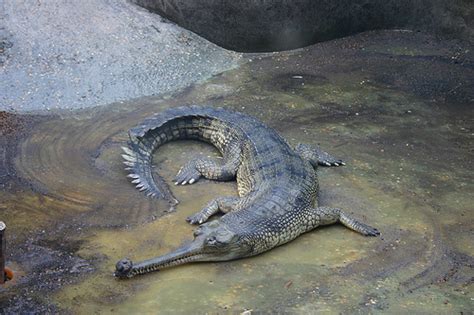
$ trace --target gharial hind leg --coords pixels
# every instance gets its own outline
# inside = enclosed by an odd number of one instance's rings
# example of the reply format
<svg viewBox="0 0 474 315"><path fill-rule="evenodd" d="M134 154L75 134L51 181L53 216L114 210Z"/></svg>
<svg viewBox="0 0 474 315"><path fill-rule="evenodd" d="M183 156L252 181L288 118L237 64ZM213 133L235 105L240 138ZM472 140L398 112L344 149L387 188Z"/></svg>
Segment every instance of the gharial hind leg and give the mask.
<svg viewBox="0 0 474 315"><path fill-rule="evenodd" d="M295 148L295 150L303 159L308 160L315 168L319 165L326 166L340 166L346 164L342 160L334 157L328 153L320 149L320 146L316 147L305 144L298 144Z"/></svg>
<svg viewBox="0 0 474 315"><path fill-rule="evenodd" d="M197 213L189 217L185 220L192 224L201 224L205 222L213 215L220 211L226 213L231 211L235 209L240 199L236 197L218 197L210 202L207 206Z"/></svg>
<svg viewBox="0 0 474 315"><path fill-rule="evenodd" d="M316 218L316 225L312 228L322 225L326 225L335 223L339 222L350 229L355 231L366 236L376 236L380 234L380 233L377 229L370 226L361 222L337 208L319 207L311 210Z"/></svg>
<svg viewBox="0 0 474 315"><path fill-rule="evenodd" d="M219 160L207 158L197 158L190 161L180 169L174 180L176 185L194 184L200 177L204 177L208 179L225 181L226 180L231 180L235 178L240 162L240 158L241 154L240 145L236 144L228 148L222 160Z"/></svg>

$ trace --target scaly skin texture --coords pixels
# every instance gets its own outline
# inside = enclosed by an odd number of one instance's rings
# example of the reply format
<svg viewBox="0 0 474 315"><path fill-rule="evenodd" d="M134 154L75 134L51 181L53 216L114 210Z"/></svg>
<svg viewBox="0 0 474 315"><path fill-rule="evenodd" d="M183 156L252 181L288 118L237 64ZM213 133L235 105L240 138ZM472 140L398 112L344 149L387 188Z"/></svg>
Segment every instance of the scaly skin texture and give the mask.
<svg viewBox="0 0 474 315"><path fill-rule="evenodd" d="M178 203L161 178L151 172L152 152L164 143L180 139L193 139L207 142L215 146L223 156L223 160L194 159L180 169L175 180L176 185L193 184L202 177L215 180L237 180L239 197L219 197L212 201L203 209L187 219L188 223L201 225L195 232L193 241L166 255L135 264L128 259L120 260L116 265L115 275L120 278L127 278L164 268L194 261L223 261L256 255L288 242L318 226L339 222L363 235L374 236L380 234L377 230L354 219L337 208L318 207L318 184L316 170L317 166L339 166L345 163L318 149L301 143L293 149L277 132L254 118L240 113L217 108L192 106L170 109L146 120L139 126L129 131L130 140L123 156L132 182L149 196L167 199L173 207ZM225 213L220 218L207 222L210 217L219 212Z"/></svg>

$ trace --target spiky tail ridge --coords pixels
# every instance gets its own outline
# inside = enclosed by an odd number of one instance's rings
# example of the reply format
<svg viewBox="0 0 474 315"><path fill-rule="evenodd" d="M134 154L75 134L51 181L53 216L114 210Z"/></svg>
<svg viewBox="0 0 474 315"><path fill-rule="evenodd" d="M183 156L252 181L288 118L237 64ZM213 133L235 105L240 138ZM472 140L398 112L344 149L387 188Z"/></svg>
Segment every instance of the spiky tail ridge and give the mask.
<svg viewBox="0 0 474 315"><path fill-rule="evenodd" d="M129 136L128 147L122 147L124 154L122 155L126 169L129 173L127 176L136 187L150 197L168 200L172 209L178 202L161 176L152 172L152 154L157 148L167 142L180 139L195 139L208 141L206 127L214 114L218 114L222 109L216 109L197 106L183 107L173 108L157 114L143 121L140 125L129 130Z"/></svg>
<svg viewBox="0 0 474 315"><path fill-rule="evenodd" d="M128 147L122 147L124 162L123 162L126 166L125 170L126 170L130 173L126 176L131 180L131 183L136 185L136 188L145 193L147 196L155 198L164 199L169 202L171 211L178 204L178 200L174 196L162 177L156 173L152 174L152 158L151 156L152 152L151 150L149 156L136 149L140 144L131 140L128 143Z"/></svg>

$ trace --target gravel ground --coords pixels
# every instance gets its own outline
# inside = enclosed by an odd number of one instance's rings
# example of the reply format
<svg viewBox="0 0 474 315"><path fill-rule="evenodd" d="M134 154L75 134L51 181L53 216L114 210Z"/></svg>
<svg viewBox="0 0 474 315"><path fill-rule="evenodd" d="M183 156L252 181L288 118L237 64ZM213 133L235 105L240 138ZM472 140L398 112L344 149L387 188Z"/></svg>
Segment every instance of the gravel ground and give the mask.
<svg viewBox="0 0 474 315"><path fill-rule="evenodd" d="M76 109L108 104L117 101L174 91L238 65L241 55L221 48L186 30L129 2L108 0L95 1L89 0L73 1L31 0L20 0L10 1L0 0L0 110L19 112L38 112L59 109Z"/></svg>

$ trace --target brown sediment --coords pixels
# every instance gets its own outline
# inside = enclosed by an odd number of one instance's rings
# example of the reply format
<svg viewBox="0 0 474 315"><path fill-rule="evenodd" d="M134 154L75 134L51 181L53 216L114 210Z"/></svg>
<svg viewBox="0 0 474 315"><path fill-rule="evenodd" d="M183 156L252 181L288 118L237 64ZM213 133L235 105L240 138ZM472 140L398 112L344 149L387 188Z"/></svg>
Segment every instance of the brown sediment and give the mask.
<svg viewBox="0 0 474 315"><path fill-rule="evenodd" d="M37 124L50 118L49 117L37 115L20 115L3 111L0 111L0 188L3 190L11 190L9 191L20 189L29 183L20 180L22 179L17 176L14 164L14 158L17 153L18 146L22 139L26 138L34 129Z"/></svg>
<svg viewBox="0 0 474 315"><path fill-rule="evenodd" d="M13 147L17 149L7 159L19 189L0 189L2 220L8 221L14 249L7 258L23 282L11 290L20 296L32 288L47 293L34 297L40 310L58 305L71 312L135 311L192 312L235 312L251 309L258 311L291 312L417 312L444 311L452 313L469 310L474 250L469 241L472 230L472 152L469 145L472 133L468 102L473 97L467 83L474 77L469 53L463 56L464 63L450 63L449 58L459 48L416 33L379 32L319 45L304 50L262 58L173 96L145 98L124 104L48 118L35 125L34 131ZM127 138L126 131L146 117L167 107L194 103L217 105L246 112L259 118L282 133L291 143L304 142L319 145L348 161L346 168L320 170L321 203L346 209L381 231L381 239L367 239L338 226L317 229L286 245L256 257L227 263L194 264L119 283L111 276L116 260L128 256L141 259L165 253L191 238L193 228L184 221L187 216L197 211L215 196L236 194L233 183L200 182L190 186L170 187L181 202L175 213L166 214L167 205L144 197L125 179L119 148ZM215 155L207 146L188 142L165 145L154 156L156 170L169 182L179 168L194 154ZM419 47L410 54L401 55L396 47ZM0 298L0 305L11 307L13 299L9 296ZM293 282L290 289L284 287L289 278ZM392 43L394 49L380 52Z"/></svg>

